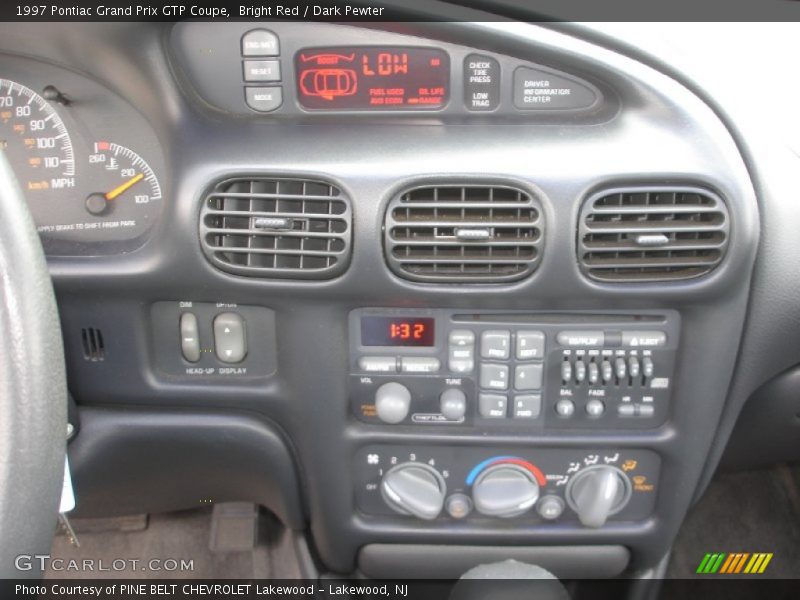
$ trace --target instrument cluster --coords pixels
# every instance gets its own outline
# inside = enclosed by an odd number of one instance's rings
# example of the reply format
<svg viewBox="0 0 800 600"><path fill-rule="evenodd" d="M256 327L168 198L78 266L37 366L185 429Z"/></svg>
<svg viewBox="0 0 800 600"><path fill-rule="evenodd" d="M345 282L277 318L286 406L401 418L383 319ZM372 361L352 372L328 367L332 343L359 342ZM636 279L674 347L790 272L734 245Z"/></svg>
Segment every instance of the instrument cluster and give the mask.
<svg viewBox="0 0 800 600"><path fill-rule="evenodd" d="M163 152L150 125L138 111L123 98L91 79L46 63L15 57L2 57L0 61L0 147L10 163L29 206L47 255L92 256L130 252L143 244L162 211L165 198L164 178L165 164Z"/></svg>

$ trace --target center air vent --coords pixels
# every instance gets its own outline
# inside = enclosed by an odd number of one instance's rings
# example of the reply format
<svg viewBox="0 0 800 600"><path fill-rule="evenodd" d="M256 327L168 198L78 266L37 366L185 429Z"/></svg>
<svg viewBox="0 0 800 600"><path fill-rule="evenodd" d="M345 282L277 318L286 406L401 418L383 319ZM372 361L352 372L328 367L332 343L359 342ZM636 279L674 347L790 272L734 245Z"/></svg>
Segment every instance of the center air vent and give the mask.
<svg viewBox="0 0 800 600"><path fill-rule="evenodd" d="M603 281L622 282L670 281L699 277L712 271L722 261L729 238L729 218L725 204L718 196L704 189L682 187L678 188L624 188L604 191L589 198L584 205L581 213L578 236L578 257L583 271L592 278Z"/></svg>
<svg viewBox="0 0 800 600"><path fill-rule="evenodd" d="M540 204L531 194L518 188L505 185L466 185L444 184L417 187L404 192L390 202L385 221L385 250L389 265L396 274L410 280L426 282L444 282L491 283L513 281L531 274L540 261L542 238L542 221Z"/></svg>
<svg viewBox="0 0 800 600"><path fill-rule="evenodd" d="M227 180L216 185L205 198L201 215L200 233L203 250L213 264L224 271L241 275L270 278L327 279L342 273L348 265L351 245L351 210L349 200L337 187L325 182L301 179L248 177Z"/></svg>

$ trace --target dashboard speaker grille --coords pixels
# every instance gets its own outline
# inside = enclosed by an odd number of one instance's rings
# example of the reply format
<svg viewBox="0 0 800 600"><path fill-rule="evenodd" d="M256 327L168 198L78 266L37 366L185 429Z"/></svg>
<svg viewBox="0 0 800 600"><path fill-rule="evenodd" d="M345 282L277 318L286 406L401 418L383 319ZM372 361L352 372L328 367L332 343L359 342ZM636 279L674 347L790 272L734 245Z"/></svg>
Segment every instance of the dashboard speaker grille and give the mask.
<svg viewBox="0 0 800 600"><path fill-rule="evenodd" d="M670 188L637 188L608 189L591 197L583 205L579 225L577 252L582 270L593 279L612 282L639 282L683 280L702 276L713 270L722 261L729 239L729 216L724 202L715 194L703 189L690 187Z"/></svg>
<svg viewBox="0 0 800 600"><path fill-rule="evenodd" d="M404 191L390 202L385 219L385 251L389 267L401 277L415 281L430 282L496 283L518 280L531 274L540 261L543 232L540 203L531 193L510 185L476 184L443 184L420 186Z"/></svg>
<svg viewBox="0 0 800 600"><path fill-rule="evenodd" d="M348 266L351 247L351 208L349 200L338 187L322 181L301 179L248 177L229 179L214 186L204 200L200 222L200 233L203 250L213 264L224 271L240 275L269 278L326 279L341 274Z"/></svg>

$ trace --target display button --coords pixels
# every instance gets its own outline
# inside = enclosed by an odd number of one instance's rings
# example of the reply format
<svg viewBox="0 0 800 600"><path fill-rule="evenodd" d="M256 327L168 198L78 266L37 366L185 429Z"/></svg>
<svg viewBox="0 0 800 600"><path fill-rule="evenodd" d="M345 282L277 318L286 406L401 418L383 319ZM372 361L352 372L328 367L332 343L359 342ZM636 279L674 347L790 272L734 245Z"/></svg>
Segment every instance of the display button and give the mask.
<svg viewBox="0 0 800 600"><path fill-rule="evenodd" d="M536 390L541 389L543 376L543 364L531 364L529 365L517 365L515 369L514 384L515 389L522 391L529 390Z"/></svg>
<svg viewBox="0 0 800 600"><path fill-rule="evenodd" d="M661 331L623 331L621 338L623 346L634 348L638 347L647 348L662 347L666 345L666 334Z"/></svg>
<svg viewBox="0 0 800 600"><path fill-rule="evenodd" d="M244 78L245 82L264 82L279 81L281 78L280 61L276 60L245 60L243 64Z"/></svg>
<svg viewBox="0 0 800 600"><path fill-rule="evenodd" d="M500 63L492 57L476 54L471 54L464 59L464 102L469 111L490 111L496 109L500 102Z"/></svg>
<svg viewBox="0 0 800 600"><path fill-rule="evenodd" d="M510 352L510 331L484 331L481 336L481 357L486 358L500 359L504 360L509 358Z"/></svg>
<svg viewBox="0 0 800 600"><path fill-rule="evenodd" d="M480 384L482 388L487 389L504 390L508 389L508 374L509 370L507 366L503 365L487 364L485 363L480 366Z"/></svg>
<svg viewBox="0 0 800 600"><path fill-rule="evenodd" d="M181 348L184 359L190 362L195 362L199 361L201 354L198 323L196 315L188 312L181 315L180 321Z"/></svg>
<svg viewBox="0 0 800 600"><path fill-rule="evenodd" d="M513 418L535 418L539 416L541 409L541 394L528 394L526 395L518 395L514 397L513 414Z"/></svg>
<svg viewBox="0 0 800 600"><path fill-rule="evenodd" d="M246 104L252 109L259 112L271 112L277 109L282 103L282 91L281 87L245 87Z"/></svg>
<svg viewBox="0 0 800 600"><path fill-rule="evenodd" d="M480 416L486 418L505 418L507 410L507 398L505 395L491 394L480 394L478 403Z"/></svg>
<svg viewBox="0 0 800 600"><path fill-rule="evenodd" d="M401 357L401 371L407 373L433 373L439 371L441 364L438 358L432 357Z"/></svg>
<svg viewBox="0 0 800 600"><path fill-rule="evenodd" d="M593 347L604 346L604 331L592 331L576 330L574 331L562 331L558 333L557 338L558 343L562 346L569 347Z"/></svg>
<svg viewBox="0 0 800 600"><path fill-rule="evenodd" d="M545 345L545 336L543 332L537 331L518 331L516 339L516 358L520 360L542 359L544 357Z"/></svg>
<svg viewBox="0 0 800 600"><path fill-rule="evenodd" d="M257 29L245 33L242 39L242 56L277 56L280 52L279 40L275 34L269 31L261 29Z"/></svg>
<svg viewBox="0 0 800 600"><path fill-rule="evenodd" d="M563 398L558 400L555 406L556 413L561 417L566 418L571 417L574 413L575 409L575 405L572 401L568 399Z"/></svg>
<svg viewBox="0 0 800 600"><path fill-rule="evenodd" d="M597 102L598 98L596 93L586 84L565 76L533 68L519 67L514 71L513 94L514 105L521 110L570 110L590 108Z"/></svg>
<svg viewBox="0 0 800 600"><path fill-rule="evenodd" d="M243 360L247 352L244 321L240 314L228 312L219 314L215 317L213 323L215 350L216 356L220 361L228 363L237 363Z"/></svg>
<svg viewBox="0 0 800 600"><path fill-rule="evenodd" d="M397 359L394 357L374 357L367 356L359 358L359 367L362 371L369 372L375 372L392 373L397 371Z"/></svg>

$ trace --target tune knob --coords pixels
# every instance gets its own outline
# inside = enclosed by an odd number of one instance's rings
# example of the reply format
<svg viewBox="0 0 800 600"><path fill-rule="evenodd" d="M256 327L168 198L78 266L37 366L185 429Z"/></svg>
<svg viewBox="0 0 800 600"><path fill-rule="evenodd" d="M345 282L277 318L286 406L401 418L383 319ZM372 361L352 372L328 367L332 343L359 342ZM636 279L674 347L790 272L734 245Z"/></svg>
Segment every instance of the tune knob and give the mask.
<svg viewBox="0 0 800 600"><path fill-rule="evenodd" d="M375 406L377 415L381 421L390 424L397 424L405 420L409 412L411 400L411 395L409 390L401 384L396 382L390 382L382 385L376 390L375 397Z"/></svg>
<svg viewBox="0 0 800 600"><path fill-rule="evenodd" d="M539 497L539 485L532 473L520 466L511 464L504 464L491 467L482 472L474 482L472 490L472 495L476 510L484 515L505 518L515 517L526 512L535 504Z"/></svg>
<svg viewBox="0 0 800 600"><path fill-rule="evenodd" d="M627 476L618 468L604 465L599 465L587 468L576 473L571 479L566 490L566 496L569 506L576 511L582 524L587 527L598 528L605 524L608 517L619 512L629 501L631 494L631 483Z"/></svg>
<svg viewBox="0 0 800 600"><path fill-rule="evenodd" d="M408 462L395 466L384 475L381 484L381 491L384 501L393 509L402 514L411 514L421 519L430 520L435 519L442 511L446 494L446 485L441 474L433 468L425 464L412 462Z"/></svg>

